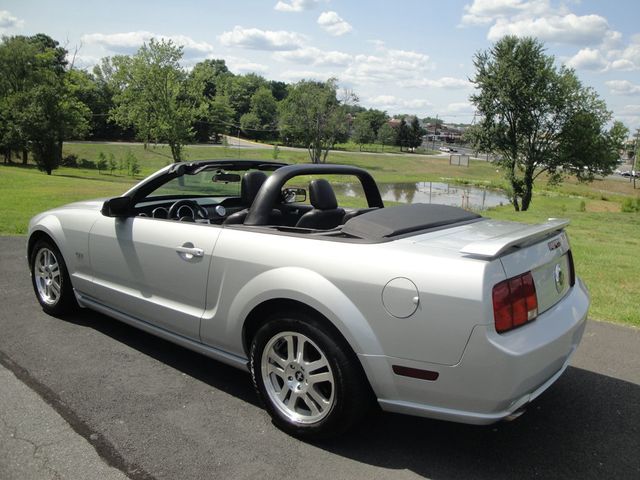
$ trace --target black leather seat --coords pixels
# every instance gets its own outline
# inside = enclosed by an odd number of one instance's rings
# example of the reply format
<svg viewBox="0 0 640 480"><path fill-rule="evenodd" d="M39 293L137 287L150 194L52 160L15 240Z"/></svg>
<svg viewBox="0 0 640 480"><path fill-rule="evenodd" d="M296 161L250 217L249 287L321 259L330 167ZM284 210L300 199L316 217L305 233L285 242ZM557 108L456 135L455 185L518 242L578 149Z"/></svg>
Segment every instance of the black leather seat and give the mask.
<svg viewBox="0 0 640 480"><path fill-rule="evenodd" d="M266 173L257 170L246 172L243 176L241 183L241 198L242 204L248 207L231 215L222 223L226 224L242 224L247 216L249 209L253 202L258 192L267 178Z"/></svg>
<svg viewBox="0 0 640 480"><path fill-rule="evenodd" d="M340 225L345 214L344 209L338 207L335 194L329 182L324 179L318 179L310 182L309 189L310 203L314 208L302 216L297 222L296 227L315 229L331 229Z"/></svg>

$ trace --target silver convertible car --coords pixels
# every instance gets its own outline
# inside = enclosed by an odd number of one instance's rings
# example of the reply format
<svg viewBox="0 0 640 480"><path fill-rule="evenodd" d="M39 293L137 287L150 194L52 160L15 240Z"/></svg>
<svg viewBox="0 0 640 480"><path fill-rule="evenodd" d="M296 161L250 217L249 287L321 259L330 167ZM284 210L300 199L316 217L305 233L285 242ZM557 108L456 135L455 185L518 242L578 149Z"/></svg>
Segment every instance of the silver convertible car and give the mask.
<svg viewBox="0 0 640 480"><path fill-rule="evenodd" d="M384 207L378 187L367 171L344 165L298 165L246 160L225 160L171 164L146 179L118 198L74 203L39 214L29 222L28 257L36 297L46 312L59 316L78 306L89 308L230 365L250 371L257 392L278 428L305 439L336 435L360 419L375 403L387 411L474 424L487 424L516 417L563 373L583 334L589 303L588 290L576 275L564 220L552 219L540 226L492 220L456 207L420 204ZM333 186L342 186L337 198Z"/></svg>

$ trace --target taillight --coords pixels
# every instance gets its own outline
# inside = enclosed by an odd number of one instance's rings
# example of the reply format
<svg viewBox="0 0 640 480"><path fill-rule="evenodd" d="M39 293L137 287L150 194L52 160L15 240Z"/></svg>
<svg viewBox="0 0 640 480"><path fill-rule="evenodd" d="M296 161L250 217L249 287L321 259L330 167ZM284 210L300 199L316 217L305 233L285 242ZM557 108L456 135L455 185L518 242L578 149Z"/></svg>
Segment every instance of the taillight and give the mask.
<svg viewBox="0 0 640 480"><path fill-rule="evenodd" d="M492 294L494 311L495 328L498 333L502 333L522 325L537 318L538 309L536 291L531 271L526 273L506 280L494 285Z"/></svg>

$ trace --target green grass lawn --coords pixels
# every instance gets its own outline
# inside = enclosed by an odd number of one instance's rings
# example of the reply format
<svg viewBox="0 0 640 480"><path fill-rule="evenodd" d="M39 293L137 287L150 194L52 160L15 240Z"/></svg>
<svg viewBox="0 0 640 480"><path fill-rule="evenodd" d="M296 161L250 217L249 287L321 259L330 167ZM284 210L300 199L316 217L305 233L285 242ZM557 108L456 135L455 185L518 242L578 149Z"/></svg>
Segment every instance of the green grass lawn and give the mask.
<svg viewBox="0 0 640 480"><path fill-rule="evenodd" d="M640 213L620 213L620 201L625 197L638 195L640 191L633 191L627 181L599 180L587 186L570 180L558 187L548 187L539 180L530 211L516 213L509 205L490 210L483 214L495 218L529 222L541 222L550 217L569 218L572 222L568 229L578 273L589 286L593 299L591 314L594 318L640 326L640 311L638 289L640 274ZM151 147L145 150L141 145L65 144L64 154L74 153L80 158L96 161L100 152L113 153L117 161L131 151L140 162L141 174L134 179L116 170L113 175L92 170L60 168L49 177L34 168L0 165L0 235L24 234L30 217L41 211L77 200L120 195L136 182L171 161L168 147ZM345 163L368 169L379 183L434 181L501 187L505 185L500 171L492 164L482 161L472 161L468 168L448 165L448 158L410 155L359 155L348 152L331 152L327 161L334 163ZM270 160L272 151L268 149L242 149L194 146L185 148L188 160L232 158ZM282 149L277 160L289 163L308 162L307 152ZM355 199L345 197L340 200L349 205L358 203Z"/></svg>

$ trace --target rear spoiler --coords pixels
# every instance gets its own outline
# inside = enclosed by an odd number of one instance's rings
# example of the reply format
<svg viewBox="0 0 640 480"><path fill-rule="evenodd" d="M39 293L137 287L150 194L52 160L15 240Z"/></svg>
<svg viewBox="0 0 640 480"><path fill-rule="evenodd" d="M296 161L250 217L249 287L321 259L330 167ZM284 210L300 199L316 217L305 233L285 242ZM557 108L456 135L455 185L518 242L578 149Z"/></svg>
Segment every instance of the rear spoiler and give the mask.
<svg viewBox="0 0 640 480"><path fill-rule="evenodd" d="M512 247L530 243L535 239L545 236L553 232L560 231L566 227L570 222L568 219L561 219L549 218L548 221L542 224L526 226L520 230L503 235L480 241L471 243L463 247L459 252L479 257L490 258L496 257Z"/></svg>

